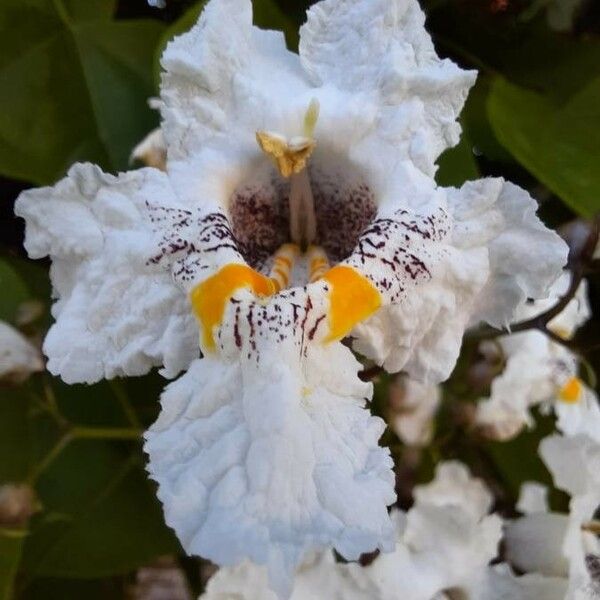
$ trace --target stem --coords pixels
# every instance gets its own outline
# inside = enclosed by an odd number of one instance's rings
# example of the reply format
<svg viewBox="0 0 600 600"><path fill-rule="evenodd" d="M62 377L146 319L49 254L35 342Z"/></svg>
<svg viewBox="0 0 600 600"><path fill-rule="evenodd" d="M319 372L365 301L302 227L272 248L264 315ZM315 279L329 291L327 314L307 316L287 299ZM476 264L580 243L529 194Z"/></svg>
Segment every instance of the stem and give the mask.
<svg viewBox="0 0 600 600"><path fill-rule="evenodd" d="M557 343L570 349L576 351L571 340L567 340L548 329L549 322L561 313L567 306L575 296L578 289L584 277L584 269L577 266L572 270L570 284L564 296L552 307L543 313L532 318L512 325L506 328L497 328L489 326L485 326L473 334L473 337L480 339L494 339L501 336L536 329L540 331Z"/></svg>
<svg viewBox="0 0 600 600"><path fill-rule="evenodd" d="M124 413L131 426L137 429L141 428L140 422L127 394L124 389L120 381L116 380L110 380L109 384L112 389L115 396L119 402Z"/></svg>
<svg viewBox="0 0 600 600"><path fill-rule="evenodd" d="M85 427L75 426L70 430L74 439L97 439L120 440L136 440L141 438L143 432L136 428L107 428Z"/></svg>
<svg viewBox="0 0 600 600"><path fill-rule="evenodd" d="M72 433L69 431L61 436L56 444L37 466L32 471L27 478L29 483L33 486L33 485L41 475L56 459L73 439Z"/></svg>
<svg viewBox="0 0 600 600"><path fill-rule="evenodd" d="M137 428L101 428L77 426L69 426L68 430L60 437L58 441L50 451L43 459L33 470L27 478L29 483L33 485L41 475L58 457L62 452L73 440L80 439L103 440L137 440L141 438L143 431Z"/></svg>

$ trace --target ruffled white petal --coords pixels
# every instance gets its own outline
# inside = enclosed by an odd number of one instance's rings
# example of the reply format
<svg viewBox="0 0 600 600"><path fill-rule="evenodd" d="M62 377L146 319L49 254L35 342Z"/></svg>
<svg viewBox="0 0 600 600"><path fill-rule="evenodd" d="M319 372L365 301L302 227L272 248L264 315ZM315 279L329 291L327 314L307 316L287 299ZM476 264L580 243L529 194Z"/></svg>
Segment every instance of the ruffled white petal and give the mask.
<svg viewBox="0 0 600 600"><path fill-rule="evenodd" d="M390 415L388 421L391 428L405 444L418 447L425 446L431 441L433 434L433 421L441 401L441 390L438 385L425 384L405 376L400 381L396 381L391 384L389 392L390 396Z"/></svg>
<svg viewBox="0 0 600 600"><path fill-rule="evenodd" d="M333 555L328 551L308 559L299 569L294 580L294 587L290 600L366 600L365 591L357 583L355 575L356 571L348 565L335 563ZM269 588L266 569L247 562L236 567L222 568L209 580L206 591L200 598L204 600L230 600L234 597L238 600L276 600L276 596Z"/></svg>
<svg viewBox="0 0 600 600"><path fill-rule="evenodd" d="M440 507L448 507L455 506L470 514L476 520L480 519L490 511L493 500L492 495L482 480L472 477L467 467L458 461L447 461L438 464L434 480L426 485L416 486L413 492L415 500L419 505L424 504Z"/></svg>
<svg viewBox="0 0 600 600"><path fill-rule="evenodd" d="M405 516L401 513L395 513L397 528L397 546L394 553L381 555L365 570L368 577L376 586L377 594L365 597L385 600L430 600L437 594L447 591L454 590L464 594L485 575L489 561L496 555L501 533L501 520L495 515L486 515L483 505L484 496L490 496L480 481L470 477L467 470L459 463L452 462L439 466L434 482L420 488L415 498L415 504ZM452 491L448 479L452 473L457 473L461 482L466 485L466 492L462 495L457 484ZM461 494L465 504L459 503ZM450 491L445 502L445 491Z"/></svg>
<svg viewBox="0 0 600 600"><path fill-rule="evenodd" d="M285 104L277 98L289 100L303 93L307 87L297 56L286 50L283 33L261 30L252 26L252 3L248 0L213 0L206 5L197 24L188 32L175 38L167 47L161 59L164 71L161 84L161 110L164 121L163 127L168 146L169 158L178 160L198 151L208 140L217 145L222 137L228 135L233 146L253 139L255 131L264 127L268 114L272 119L270 125L273 130L278 127L277 104L286 111Z"/></svg>
<svg viewBox="0 0 600 600"><path fill-rule="evenodd" d="M299 570L295 578L291 600L422 600L444 598L443 592L451 591L479 600L479 594L469 595L474 590L482 590L488 576L488 563L496 554L501 532L501 520L495 516L478 516L469 508L465 510L450 498L448 505L444 505L442 496L437 496L435 489L452 469L458 469L458 464L450 463L438 475L427 498L422 494L408 513L393 511L391 516L395 526L396 548L391 554L379 554L367 568L356 564L335 563L328 552L308 560ZM222 569L209 583L207 591L201 598L208 600L228 599L235 597L241 600L274 600L274 596L268 591L266 574L263 568L247 563L239 567ZM479 490L481 483L470 478L466 469L461 469L461 478L470 489L474 484Z"/></svg>
<svg viewBox="0 0 600 600"><path fill-rule="evenodd" d="M147 262L156 253L159 244L148 213L150 205L166 206L175 202L167 177L157 170L145 169L113 177L90 165L75 165L67 177L52 188L42 188L24 192L16 202L15 212L26 220L25 246L32 259L48 256L52 259L51 278L57 301L52 310L56 320L45 341L44 350L48 358L48 369L69 383L82 382L92 383L102 378L144 374L155 366L162 366L165 376L173 376L187 367L198 354L197 329L185 296L173 282L169 273L160 266Z"/></svg>
<svg viewBox="0 0 600 600"><path fill-rule="evenodd" d="M475 80L475 73L461 70L451 61L438 59L431 40L424 27L425 18L416 0L326 0L316 4L308 11L306 24L301 28L300 53L302 64L315 86L334 86L339 89L363 96L367 102L374 97L381 106L382 123L377 135L380 143L392 142L396 156L409 156L424 172L433 175L435 158L446 148L458 142L460 130L456 120L465 100L469 89Z"/></svg>
<svg viewBox="0 0 600 600"><path fill-rule="evenodd" d="M493 435L494 439L507 439L513 437L525 426L529 426L533 423L530 411L533 406L542 403L552 406L558 418L558 428L569 436L584 433L600 440L600 407L593 391L581 383L582 392L579 398L570 403L560 399L560 390L570 378L577 376L579 367L577 357L564 346L555 342L539 331L531 330L499 338L498 342L503 352L506 363L503 372L492 381L490 397L479 402L476 417L478 424ZM587 287L584 282L577 291L575 296L563 311L550 322L549 326L555 334L567 339L573 336L577 328L589 318L590 310L587 298ZM517 320L521 321L537 316L555 305L566 292L570 281L569 273L564 273L552 288L547 299L524 303L517 309Z"/></svg>
<svg viewBox="0 0 600 600"><path fill-rule="evenodd" d="M0 320L0 383L3 381L20 382L24 380L33 373L44 370L44 363L38 349L18 331L6 323Z"/></svg>
<svg viewBox="0 0 600 600"><path fill-rule="evenodd" d="M363 383L355 376L360 366L345 347L337 344L309 348L302 364L281 344L267 357L263 348L259 366L254 358L228 363L210 357L194 362L187 374L168 387L162 399L163 410L159 419L146 435L146 450L150 456L149 472L158 482L167 522L175 529L187 551L229 566L248 558L267 567L274 588L281 596L289 592L294 569L310 550L334 546L350 560L374 548L392 549L392 530L386 508L395 498L389 453L376 444L384 426L382 421L369 415L362 406L372 392L370 384Z"/></svg>
<svg viewBox="0 0 600 600"><path fill-rule="evenodd" d="M391 372L403 369L419 380L439 381L448 377L458 357L463 333L467 326L483 319L492 325L505 325L511 322L517 308L526 298L543 296L552 282L559 276L567 256L567 247L556 234L546 229L535 215L535 203L524 191L500 179L487 179L465 184L460 190L452 189L431 191L418 209L414 199L409 206L390 200L360 239L358 248L348 262L364 270L391 304L354 329L355 348ZM386 242L383 251L375 251L370 245Z"/></svg>

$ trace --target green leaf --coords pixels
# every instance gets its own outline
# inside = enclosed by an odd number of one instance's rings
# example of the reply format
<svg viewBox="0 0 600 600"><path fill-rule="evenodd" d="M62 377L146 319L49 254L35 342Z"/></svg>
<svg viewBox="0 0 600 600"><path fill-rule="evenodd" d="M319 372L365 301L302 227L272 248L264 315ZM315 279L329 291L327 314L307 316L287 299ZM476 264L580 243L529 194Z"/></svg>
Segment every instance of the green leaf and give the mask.
<svg viewBox="0 0 600 600"><path fill-rule="evenodd" d="M145 459L140 447L122 443L85 440L76 440L65 449L39 480L38 491L46 512L62 514L64 518L44 521L42 514L36 519L35 526L25 545L23 566L28 578L43 576L85 578L109 576L130 571L161 555L179 551L179 546L173 534L164 524L161 508L156 498L154 489L143 469Z"/></svg>
<svg viewBox="0 0 600 600"><path fill-rule="evenodd" d="M445 151L438 160L438 170L436 174L436 180L439 185L447 187L452 186L459 187L467 181L479 178L479 172L473 152L473 145L464 133L458 145Z"/></svg>
<svg viewBox="0 0 600 600"><path fill-rule="evenodd" d="M42 184L51 183L63 174L71 163L78 160L90 160L111 171L126 168L130 150L152 126L157 118L147 106L147 99L152 93L152 56L163 27L159 22L136 20L117 22L110 19L115 3L111 0L4 0L0 8L0 113L0 172L8 176Z"/></svg>
<svg viewBox="0 0 600 600"><path fill-rule="evenodd" d="M297 50L299 41L298 29L292 20L281 9L275 0L253 0L254 24L263 29L269 29L282 31L285 36L288 48L293 50Z"/></svg>
<svg viewBox="0 0 600 600"><path fill-rule="evenodd" d="M23 547L23 541L27 531L17 530L6 530L0 528L0 600L10 600L13 596L14 581L16 577Z"/></svg>
<svg viewBox="0 0 600 600"><path fill-rule="evenodd" d="M488 101L489 117L497 137L516 159L579 215L592 217L600 208L600 136L596 135L600 124L600 77L593 80L565 103L560 105L537 93L523 89L500 78L494 82Z"/></svg>
<svg viewBox="0 0 600 600"><path fill-rule="evenodd" d="M31 583L19 596L19 600L131 600L131 595L125 593L125 587L124 582L118 579L102 579L82 580L51 578L40 578Z"/></svg>
<svg viewBox="0 0 600 600"><path fill-rule="evenodd" d="M8 261L0 257L0 290L3 290L0 294L0 320L10 322L14 321L19 305L30 297L30 294L27 286L18 272Z"/></svg>

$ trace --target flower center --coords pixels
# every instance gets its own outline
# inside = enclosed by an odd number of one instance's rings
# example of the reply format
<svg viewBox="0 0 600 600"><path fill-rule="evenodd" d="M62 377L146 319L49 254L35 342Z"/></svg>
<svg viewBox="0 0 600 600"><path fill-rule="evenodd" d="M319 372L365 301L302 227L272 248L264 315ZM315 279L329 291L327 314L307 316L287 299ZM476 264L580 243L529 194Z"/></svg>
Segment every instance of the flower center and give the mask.
<svg viewBox="0 0 600 600"><path fill-rule="evenodd" d="M249 264L266 275L270 274L274 253L287 242L295 244L304 252L308 252L311 246L321 246L325 260L334 264L347 257L353 250L360 234L376 214L374 197L360 169L347 158L328 148L327 139L316 141L315 130L319 112L318 101L312 101L306 111L300 135L289 138L270 131L257 131L256 136L258 144L269 160L259 164L250 177L235 189L229 203L229 213L232 229L242 253Z"/></svg>

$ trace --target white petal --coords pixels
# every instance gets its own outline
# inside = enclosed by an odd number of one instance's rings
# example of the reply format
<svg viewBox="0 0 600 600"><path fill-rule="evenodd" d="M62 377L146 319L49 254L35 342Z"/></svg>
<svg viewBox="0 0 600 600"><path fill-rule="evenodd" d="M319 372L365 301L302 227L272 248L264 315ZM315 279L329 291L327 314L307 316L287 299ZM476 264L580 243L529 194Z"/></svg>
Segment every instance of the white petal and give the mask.
<svg viewBox="0 0 600 600"><path fill-rule="evenodd" d="M20 382L24 380L32 373L44 370L44 363L38 349L18 331L6 323L0 320L0 381L9 381Z"/></svg>
<svg viewBox="0 0 600 600"><path fill-rule="evenodd" d="M548 577L537 574L528 574L520 576L515 576L507 565L501 564L489 569L481 584L469 590L473 600L564 600L567 589L567 580L562 578Z"/></svg>
<svg viewBox="0 0 600 600"><path fill-rule="evenodd" d="M557 428L566 435L571 436L582 434L588 436L600 444L600 401L594 390L584 385L581 397L578 401L571 403L557 400L555 404L555 410L557 417Z"/></svg>
<svg viewBox="0 0 600 600"><path fill-rule="evenodd" d="M507 560L521 571L528 572L537 572L547 576L566 577L568 573L568 563L562 553L562 548L568 525L568 515L553 513L536 513L505 524L505 533L504 540Z"/></svg>
<svg viewBox="0 0 600 600"><path fill-rule="evenodd" d="M379 547L391 549L393 534L386 508L395 498L389 452L376 444L384 425L364 409L364 399L372 394L370 385L362 383L355 375L361 366L341 344L309 348L303 367L295 356L294 345L279 344L268 357L263 347L259 366L255 357L229 364L208 357L193 363L188 373L167 388L162 400L163 410L158 422L147 433L146 451L150 454L149 472L159 484L159 495L164 505L167 523L175 529L187 552L201 555L223 565L235 565L246 559L267 566L273 587L282 596L289 593L294 569L309 550L334 546L349 559Z"/></svg>
<svg viewBox="0 0 600 600"><path fill-rule="evenodd" d="M174 284L167 269L148 263L159 247L148 212L149 204L163 206L173 203L173 194L166 176L157 170L145 169L113 177L90 165L75 165L67 176L53 188L42 188L24 192L16 202L15 213L26 220L26 248L32 259L50 255L52 260L51 277L57 302L52 309L56 320L45 341L44 350L48 357L48 369L68 382L94 382L104 377L144 374L154 366L164 365L164 375L174 376L197 356L197 327L191 315L186 297Z"/></svg>
<svg viewBox="0 0 600 600"><path fill-rule="evenodd" d="M398 436L405 444L415 446L425 446L430 442L433 434L433 420L441 400L441 390L438 385L424 384L407 377L400 382L392 384L394 387L390 389L390 394L396 392L398 397L392 409L393 413L390 418L390 425Z"/></svg>
<svg viewBox="0 0 600 600"><path fill-rule="evenodd" d="M583 435L568 437L553 435L542 440L539 451L542 458L552 474L556 486L574 496L583 495L593 490L600 490L600 445L588 437Z"/></svg>
<svg viewBox="0 0 600 600"><path fill-rule="evenodd" d="M490 397L479 401L477 406L476 421L493 439L505 440L514 437L525 426L532 426L534 422L530 410L533 405L554 400L557 386L554 376L557 362L574 374L576 373L576 365L570 353L550 340L547 336L537 331L529 331L503 337L498 340L506 361L504 370L492 380Z"/></svg>
<svg viewBox="0 0 600 600"><path fill-rule="evenodd" d="M161 59L163 70L161 91L163 127L169 150L169 158L177 160L197 151L210 139L227 133L237 137L245 135L252 141L255 131L266 126L261 120L273 111L273 101L282 95L287 99L292 99L308 87L300 67L298 57L287 51L282 32L262 31L252 25L252 6L250 0L211 0L203 10L199 21L189 32L175 38L167 47ZM273 118L270 128L276 128L278 124ZM241 141L231 137L230 142L236 144ZM245 131L240 126L240 121L246 123Z"/></svg>
<svg viewBox="0 0 600 600"><path fill-rule="evenodd" d="M373 597L368 595L356 585L356 578L352 576L358 571L349 565L334 562L331 552L325 552L306 561L300 568L296 574L291 600L368 600ZM200 598L204 600L259 600L276 600L276 595L269 589L266 569L247 562L235 567L223 568L209 580L206 591Z"/></svg>
<svg viewBox="0 0 600 600"><path fill-rule="evenodd" d="M377 585L381 600L394 600L398 598L409 600L429 600L438 593L452 589L464 590L484 573L489 562L497 554L497 546L501 536L501 520L494 515L485 517L480 521L473 519L472 515L455 506L442 508L429 505L416 505L407 515L407 526L394 553L381 555L367 568L370 577Z"/></svg>
<svg viewBox="0 0 600 600"><path fill-rule="evenodd" d="M464 248L479 246L482 242L487 244L491 272L485 287L479 295L476 312L472 317L473 321L483 320L495 326L505 326L513 320L517 307L527 298L538 298L547 295L551 284L558 278L567 259L568 248L558 235L546 228L536 215L537 204L525 191L510 183L498 178L466 183L460 190L450 190L450 199L453 214L458 223L455 228L455 243Z"/></svg>
<svg viewBox="0 0 600 600"><path fill-rule="evenodd" d="M437 465L435 477L429 484L415 486L413 494L417 505L430 505L440 507L458 507L472 515L475 520L480 519L489 512L493 499L491 494L482 480L472 477L467 467L458 461L446 461Z"/></svg>
<svg viewBox="0 0 600 600"><path fill-rule="evenodd" d="M549 511L548 498L548 487L537 482L526 482L522 484L518 501L515 508L520 512L526 515L537 513L546 513Z"/></svg>
<svg viewBox="0 0 600 600"><path fill-rule="evenodd" d="M537 297L546 293L549 286L561 273L567 254L566 244L554 233L546 229L535 215L535 202L524 192L500 179L487 179L466 184L459 190L427 190L427 184L422 180L420 201L394 202L391 197L381 206L378 216L361 236L357 249L347 262L365 273L377 287L388 305L355 329L356 349L393 372L403 369L419 380L439 381L448 377L456 363L465 327L482 319L494 325L505 325L511 322L516 308L528 297ZM398 191L399 198L410 197L410 191Z"/></svg>
<svg viewBox="0 0 600 600"><path fill-rule="evenodd" d="M312 6L307 15L307 23L301 28L300 55L303 66L315 86L332 86L371 98L375 96L385 108L382 112L384 124L379 137L387 136L395 142L395 152L409 155L426 173L433 174L433 163L442 150L458 142L460 129L456 121L469 89L475 80L475 73L461 70L449 60L440 60L424 27L425 18L416 0L326 0Z"/></svg>
<svg viewBox="0 0 600 600"><path fill-rule="evenodd" d="M587 562L587 556L600 556L600 539L591 532L582 530L582 526L595 518L600 502L600 444L587 436L581 435L570 437L555 435L544 439L540 445L540 454L553 476L556 486L568 492L571 496L567 530L562 548L563 554L569 562L569 599L587 599L594 584Z"/></svg>

